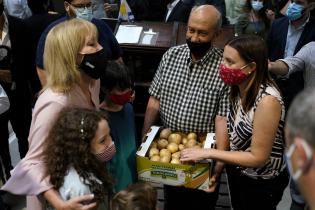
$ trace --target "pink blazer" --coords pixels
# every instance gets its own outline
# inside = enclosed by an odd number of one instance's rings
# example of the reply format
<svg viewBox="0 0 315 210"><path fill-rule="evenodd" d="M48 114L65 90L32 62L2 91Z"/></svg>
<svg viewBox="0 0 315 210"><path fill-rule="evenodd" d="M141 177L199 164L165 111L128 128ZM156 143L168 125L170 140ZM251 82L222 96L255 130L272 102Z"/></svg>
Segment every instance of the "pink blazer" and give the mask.
<svg viewBox="0 0 315 210"><path fill-rule="evenodd" d="M45 164L43 161L43 149L44 141L48 135L49 132L61 109L65 107L80 107L85 108L98 109L99 105L99 99L100 81L98 80L93 83L95 84L90 84L89 88L91 96L91 100L93 103L93 107L86 98L79 86L74 86L70 92L66 94L53 92L51 89L46 89L39 97L35 105L33 112L30 133L28 138L29 142L29 150L25 157L23 158L11 172L11 177L1 189L17 195L28 195L27 202L27 209L32 210L41 210L43 207L37 196L53 187L49 181L49 177L44 175L45 168Z"/></svg>

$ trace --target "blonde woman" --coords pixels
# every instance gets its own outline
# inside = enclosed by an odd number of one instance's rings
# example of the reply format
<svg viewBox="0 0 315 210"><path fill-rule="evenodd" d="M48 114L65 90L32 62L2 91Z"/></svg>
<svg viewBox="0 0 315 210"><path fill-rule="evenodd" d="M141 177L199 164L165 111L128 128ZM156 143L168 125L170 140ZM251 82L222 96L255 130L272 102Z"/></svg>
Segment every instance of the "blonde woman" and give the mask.
<svg viewBox="0 0 315 210"><path fill-rule="evenodd" d="M13 171L12 176L2 189L14 194L27 195L27 209L32 210L40 210L45 208L45 200L49 201L55 209L91 209L95 207L96 203L91 202L93 195L87 195L79 197L66 201L61 200L59 195L50 183L49 178L44 175L45 169L45 164L43 161L43 148L44 142L49 132L61 109L65 107L77 107L95 109L99 106L99 78L102 71L106 66L104 51L97 41L97 30L95 26L87 21L77 19L73 19L56 25L48 34L45 45L44 58L44 65L46 70L47 82L38 99L34 108L29 138L29 142L30 148L25 158L23 158Z"/></svg>

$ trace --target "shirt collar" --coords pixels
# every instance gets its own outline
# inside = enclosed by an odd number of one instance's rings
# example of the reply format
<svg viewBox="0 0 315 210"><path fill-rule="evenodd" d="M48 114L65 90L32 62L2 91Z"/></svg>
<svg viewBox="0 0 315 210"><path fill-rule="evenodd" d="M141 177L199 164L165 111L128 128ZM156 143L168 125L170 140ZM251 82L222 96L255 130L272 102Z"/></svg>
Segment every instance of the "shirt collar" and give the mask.
<svg viewBox="0 0 315 210"><path fill-rule="evenodd" d="M180 0L174 0L173 2L168 4L167 7L169 9L170 9L174 8L177 4L177 2L178 4Z"/></svg>

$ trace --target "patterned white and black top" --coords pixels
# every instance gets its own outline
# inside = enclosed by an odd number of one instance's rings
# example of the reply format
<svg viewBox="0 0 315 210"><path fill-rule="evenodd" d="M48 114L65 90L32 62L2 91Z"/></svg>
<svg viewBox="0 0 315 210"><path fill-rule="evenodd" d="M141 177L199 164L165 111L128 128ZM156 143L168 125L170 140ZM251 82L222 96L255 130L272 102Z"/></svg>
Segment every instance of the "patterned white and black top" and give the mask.
<svg viewBox="0 0 315 210"><path fill-rule="evenodd" d="M251 110L246 113L241 106L241 102L240 98L236 100L235 104L231 104L230 111L228 115L228 129L230 141L230 149L233 151L250 151L250 147L252 139L253 127L254 114L258 104L262 98L266 96L271 95L277 98L282 105L281 116L278 128L274 142L272 148L271 154L269 159L263 167L259 168L250 168L238 167L243 174L256 179L258 178L269 179L276 177L284 169L285 163L283 158L284 148L284 137L283 133L284 125L285 112L284 105L282 98L278 90L274 87L267 85L269 86L262 86L258 94L254 105Z"/></svg>
<svg viewBox="0 0 315 210"><path fill-rule="evenodd" d="M201 133L210 132L214 132L214 120L216 115L227 116L229 105L228 97L229 91L229 87L225 85L219 76L218 67L222 60L223 51L213 47L203 58L196 62L192 62L189 47L185 44L170 49L164 54L149 90L149 94L157 98L160 102L160 116L164 126L171 128L173 130L188 132L192 131Z"/></svg>

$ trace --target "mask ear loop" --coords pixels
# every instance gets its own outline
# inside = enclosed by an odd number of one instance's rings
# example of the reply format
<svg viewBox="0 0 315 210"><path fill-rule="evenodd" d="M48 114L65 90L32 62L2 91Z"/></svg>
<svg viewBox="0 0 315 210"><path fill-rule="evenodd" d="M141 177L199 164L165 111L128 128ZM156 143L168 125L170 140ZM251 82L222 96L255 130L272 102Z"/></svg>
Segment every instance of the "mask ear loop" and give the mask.
<svg viewBox="0 0 315 210"><path fill-rule="evenodd" d="M307 162L303 167L298 169L294 174L293 170L292 165L288 165L289 169L290 172L291 170L293 180L298 180L301 175L310 167L313 154L313 153L310 147L305 141L306 140L301 140L301 144L305 152L306 157L307 161ZM287 156L289 161L291 160L291 157L296 148L296 145L294 144L292 144L287 152Z"/></svg>
<svg viewBox="0 0 315 210"><path fill-rule="evenodd" d="M312 161L311 161L313 156L313 152L309 145L308 144L304 139L303 141L302 139L301 144L305 152L306 157L307 161L307 162L303 168L303 171L306 171L309 167L310 166Z"/></svg>

